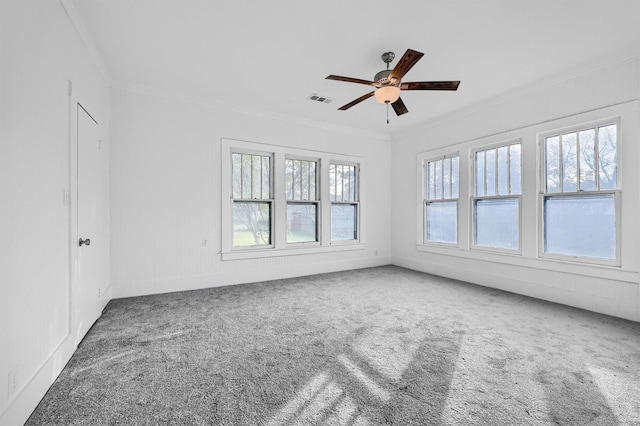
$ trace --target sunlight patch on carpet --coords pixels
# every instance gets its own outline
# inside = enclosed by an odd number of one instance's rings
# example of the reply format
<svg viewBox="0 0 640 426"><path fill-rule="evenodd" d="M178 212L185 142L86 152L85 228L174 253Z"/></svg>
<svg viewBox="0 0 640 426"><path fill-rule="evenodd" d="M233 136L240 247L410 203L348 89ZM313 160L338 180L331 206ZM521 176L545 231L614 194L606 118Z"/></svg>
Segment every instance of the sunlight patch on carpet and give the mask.
<svg viewBox="0 0 640 426"><path fill-rule="evenodd" d="M539 424L553 423L549 417L544 390L536 380L538 367L535 363L523 358L511 358L508 350L500 348L500 343L481 335L466 335L462 340L441 419L443 425L467 424L471 418L478 420L478 414L483 413L485 421L491 421L492 414L501 410L505 413L502 418L525 419L529 422ZM499 358L495 355L504 355Z"/></svg>
<svg viewBox="0 0 640 426"><path fill-rule="evenodd" d="M381 336L376 334L369 334L359 339L353 346L355 351L365 359L373 369L374 368L381 374L392 380L399 380L413 359L419 347L420 343L416 341L409 341L401 336L397 335L386 335L384 338L384 344L381 344Z"/></svg>
<svg viewBox="0 0 640 426"><path fill-rule="evenodd" d="M589 365L588 370L594 378L599 389L617 420L622 424L636 424L640 422L640 399L637 398L640 393L640 384L627 377L623 374L612 370L600 367Z"/></svg>
<svg viewBox="0 0 640 426"><path fill-rule="evenodd" d="M391 396L388 391L387 391L382 388L371 379L357 366L352 362L344 355L339 355L338 359L343 366L367 388L367 390L380 399L386 402L391 398Z"/></svg>
<svg viewBox="0 0 640 426"><path fill-rule="evenodd" d="M301 425L316 424L339 425L370 426L368 420L363 415L357 415L358 407L350 397L346 395L340 386L330 378L327 372L320 372L309 381L305 387L301 390L268 422L267 426Z"/></svg>

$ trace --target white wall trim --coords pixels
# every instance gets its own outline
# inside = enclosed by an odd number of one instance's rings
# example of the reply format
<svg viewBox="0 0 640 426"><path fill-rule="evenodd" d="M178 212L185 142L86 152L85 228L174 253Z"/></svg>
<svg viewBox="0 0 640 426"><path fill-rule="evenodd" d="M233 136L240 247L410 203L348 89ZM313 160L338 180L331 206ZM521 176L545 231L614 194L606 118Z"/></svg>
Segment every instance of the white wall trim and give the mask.
<svg viewBox="0 0 640 426"><path fill-rule="evenodd" d="M134 283L118 283L114 286L117 291L113 294L114 298L120 298L203 289L233 285L268 281L350 270L389 265L391 261L390 257L381 256L350 260L317 262L306 264L292 265L286 268L274 268L264 269L248 268L241 272L236 271L216 274L186 277L182 276L173 278L145 281L138 281Z"/></svg>
<svg viewBox="0 0 640 426"><path fill-rule="evenodd" d="M483 99L473 104L423 122L412 127L392 134L392 140L401 139L419 134L427 129L449 123L454 123L466 116L487 110L489 108L521 98L544 89L560 85L586 75L623 64L640 60L640 51L636 48L628 48L621 51L613 53L607 57L592 61L551 76L517 88L487 99ZM636 94L630 93L629 98L620 103L631 101L637 98ZM505 133L523 126L518 126L513 128L501 129L500 133ZM474 137L474 139L491 136L492 134ZM570 114L573 115L588 111L580 111ZM527 126L534 125L543 123L528 123ZM613 105L602 105L598 109L609 106ZM565 117L554 117L553 120L557 119Z"/></svg>
<svg viewBox="0 0 640 426"><path fill-rule="evenodd" d="M445 277L526 296L551 302L561 304L634 321L640 321L640 311L638 307L638 297L625 300L613 299L604 294L594 294L576 291L569 288L560 288L538 282L526 280L527 273L521 274L522 279L515 279L499 274L492 273L487 269L481 270L472 270L447 266L426 260L419 260L398 256L392 256L391 264L422 272ZM637 282L617 281L621 285L635 287L636 295L640 291L640 287Z"/></svg>
<svg viewBox="0 0 640 426"><path fill-rule="evenodd" d="M132 83L120 80L114 80L111 86L112 89L161 98L198 105L210 108L233 112L284 122L291 124L300 125L311 128L331 131L354 135L387 142L391 141L391 134L374 132L346 126L335 125L330 123L283 114L276 113L264 110L215 100L207 97L190 94L183 92L163 89L147 85Z"/></svg>
<svg viewBox="0 0 640 426"><path fill-rule="evenodd" d="M20 425L26 422L49 388L69 361L76 349L73 340L73 336L68 334L55 351L48 357L37 371L27 380L25 384L13 398L9 402L6 408L0 415L0 425Z"/></svg>

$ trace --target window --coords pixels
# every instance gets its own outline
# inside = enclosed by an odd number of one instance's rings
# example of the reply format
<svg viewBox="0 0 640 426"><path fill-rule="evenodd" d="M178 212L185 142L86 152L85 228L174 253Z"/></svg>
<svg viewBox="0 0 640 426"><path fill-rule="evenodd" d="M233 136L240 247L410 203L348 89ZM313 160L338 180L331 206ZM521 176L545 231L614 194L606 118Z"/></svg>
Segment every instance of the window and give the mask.
<svg viewBox="0 0 640 426"><path fill-rule="evenodd" d="M612 260L617 259L616 226L616 211L618 127L616 123L607 122L599 125L571 129L543 136L543 186L542 203L543 253L577 257L585 257Z"/></svg>
<svg viewBox="0 0 640 426"><path fill-rule="evenodd" d="M521 184L521 147L519 142L486 149L478 150L474 152L475 188L473 202L473 218L474 246L514 250L518 250L520 246L520 206Z"/></svg>
<svg viewBox="0 0 640 426"><path fill-rule="evenodd" d="M285 192L287 203L286 226L287 232L286 243L295 243L318 242L318 236L318 161L288 158L285 161Z"/></svg>
<svg viewBox="0 0 640 426"><path fill-rule="evenodd" d="M358 240L358 166L354 164L340 164L332 162L329 166L329 196L331 204L331 241L341 241Z"/></svg>
<svg viewBox="0 0 640 426"><path fill-rule="evenodd" d="M366 249L363 239L360 217L363 206L364 183L360 179L360 173L367 160L361 157L276 145L222 138L221 143L221 184L220 192L223 207L220 213L221 239L221 260L235 260L286 256Z"/></svg>
<svg viewBox="0 0 640 426"><path fill-rule="evenodd" d="M458 240L457 226L458 222L459 170L459 156L457 154L423 163L424 177L424 241L442 243L457 244Z"/></svg>
<svg viewBox="0 0 640 426"><path fill-rule="evenodd" d="M266 154L232 152L232 175L233 247L268 246L272 245L272 221L273 201L271 184L272 180L271 168L272 156Z"/></svg>

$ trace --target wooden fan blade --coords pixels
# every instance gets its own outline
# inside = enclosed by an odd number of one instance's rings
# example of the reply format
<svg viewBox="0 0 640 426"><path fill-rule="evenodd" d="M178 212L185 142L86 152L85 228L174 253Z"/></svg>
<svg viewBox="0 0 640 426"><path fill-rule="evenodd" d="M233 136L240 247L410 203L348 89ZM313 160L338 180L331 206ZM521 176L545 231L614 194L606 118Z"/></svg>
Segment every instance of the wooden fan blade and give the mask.
<svg viewBox="0 0 640 426"><path fill-rule="evenodd" d="M401 80L408 71L421 59L424 54L420 52L408 49L405 53L395 66L389 76L390 79L394 79L397 81Z"/></svg>
<svg viewBox="0 0 640 426"><path fill-rule="evenodd" d="M372 81L348 77L334 75L330 75L325 78L327 79L340 81L356 83L368 85L372 85L375 83Z"/></svg>
<svg viewBox="0 0 640 426"><path fill-rule="evenodd" d="M436 81L434 82L413 82L401 83L400 87L402 91L403 90L446 90L453 91L457 90L460 83L460 81Z"/></svg>
<svg viewBox="0 0 640 426"><path fill-rule="evenodd" d="M400 97L395 102L391 104L397 116L399 116L408 112L408 110Z"/></svg>
<svg viewBox="0 0 640 426"><path fill-rule="evenodd" d="M371 91L373 92L368 93L341 107L337 109L340 110L346 110L363 101L373 96L375 92L376 91Z"/></svg>

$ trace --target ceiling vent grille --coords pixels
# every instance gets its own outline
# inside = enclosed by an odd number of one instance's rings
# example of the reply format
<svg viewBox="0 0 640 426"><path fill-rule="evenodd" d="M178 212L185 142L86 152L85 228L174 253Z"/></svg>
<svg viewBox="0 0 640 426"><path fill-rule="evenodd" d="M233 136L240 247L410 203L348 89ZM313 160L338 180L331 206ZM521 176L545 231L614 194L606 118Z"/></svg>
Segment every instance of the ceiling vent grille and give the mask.
<svg viewBox="0 0 640 426"><path fill-rule="evenodd" d="M333 100L334 99L324 96L318 95L314 93L313 93L306 99L313 101L328 104L332 102Z"/></svg>

